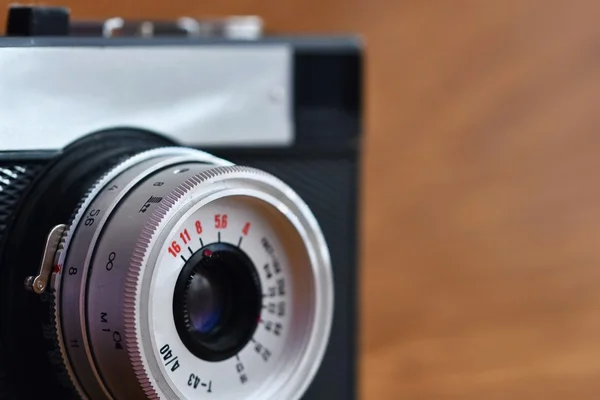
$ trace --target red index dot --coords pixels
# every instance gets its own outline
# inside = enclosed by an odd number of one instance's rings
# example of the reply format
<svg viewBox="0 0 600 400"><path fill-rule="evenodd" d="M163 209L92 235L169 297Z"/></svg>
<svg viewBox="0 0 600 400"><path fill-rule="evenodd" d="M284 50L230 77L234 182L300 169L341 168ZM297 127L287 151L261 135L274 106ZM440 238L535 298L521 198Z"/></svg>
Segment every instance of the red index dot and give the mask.
<svg viewBox="0 0 600 400"><path fill-rule="evenodd" d="M250 227L250 222L246 222L244 226L242 231L244 235L248 235Z"/></svg>
<svg viewBox="0 0 600 400"><path fill-rule="evenodd" d="M54 267L54 273L56 273L60 272L61 267L59 266L61 265L57 264Z"/></svg>
<svg viewBox="0 0 600 400"><path fill-rule="evenodd" d="M208 249L206 249L205 251L204 249L203 255L206 257L210 257L212 255L212 251Z"/></svg>

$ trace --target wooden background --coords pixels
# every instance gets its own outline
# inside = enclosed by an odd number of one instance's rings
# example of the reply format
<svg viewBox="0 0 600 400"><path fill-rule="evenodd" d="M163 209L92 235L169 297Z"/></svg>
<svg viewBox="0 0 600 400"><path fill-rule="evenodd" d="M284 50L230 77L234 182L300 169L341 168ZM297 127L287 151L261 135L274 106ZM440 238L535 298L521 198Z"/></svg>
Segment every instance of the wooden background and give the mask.
<svg viewBox="0 0 600 400"><path fill-rule="evenodd" d="M599 399L600 393L600 108L600 1L556 1L294 0L205 0L201 1L65 0L77 17L129 16L172 17L183 15L261 14L273 30L291 32L354 32L363 34L368 45L367 74L367 112L364 168L361 333L360 393L361 399Z"/></svg>

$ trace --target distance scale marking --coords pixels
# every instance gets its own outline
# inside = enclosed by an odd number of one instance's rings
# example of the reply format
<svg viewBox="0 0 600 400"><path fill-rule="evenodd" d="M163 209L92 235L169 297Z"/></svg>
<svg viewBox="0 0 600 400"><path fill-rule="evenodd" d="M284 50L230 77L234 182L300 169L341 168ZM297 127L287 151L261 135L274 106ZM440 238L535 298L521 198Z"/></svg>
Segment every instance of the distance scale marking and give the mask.
<svg viewBox="0 0 600 400"><path fill-rule="evenodd" d="M172 381L170 387L178 389L184 398L194 398L200 392L216 393L220 399L238 399L255 391L269 379L280 367L281 355L290 339L291 303L293 292L291 273L286 253L276 228L262 208L237 196L232 198L220 198L201 207L190 210L171 231L163 246L149 291L156 295L150 299L150 328L155 356L164 375ZM175 285L181 270L189 258L203 247L216 242L228 243L240 248L252 261L258 274L263 290L263 308L253 337L237 355L221 362L210 362L197 358L188 350L180 339L174 323L172 301Z"/></svg>
<svg viewBox="0 0 600 400"><path fill-rule="evenodd" d="M56 303L57 321L63 320L61 324L57 325L57 330L62 338L73 373L77 378L78 383L83 384L88 391L101 392L106 395L110 395L100 383L101 373L94 364L90 365L88 361L92 351L88 343L89 337L80 327L86 325L86 313L83 305L80 301L81 297L82 282L88 274L90 266L91 250L98 239L98 227L106 225L106 220L110 215L118 200L127 193L127 189L135 184L137 180L152 170L158 168L161 162L168 160L169 153L156 155L133 164L110 179L89 202L84 208L79 209L80 217L70 228L68 243L64 251L60 253L59 265L63 265L62 269L57 272L59 276L55 281L57 290Z"/></svg>
<svg viewBox="0 0 600 400"><path fill-rule="evenodd" d="M103 234L99 237L93 252L88 273L85 317L88 325L88 339L91 345L91 354L105 384L130 398L135 398L138 389L128 384L124 377L136 379L130 367L130 360L125 339L125 331L123 310L125 278L127 274L133 246L122 244L127 241L134 241L147 221L153 208L157 207L160 201L179 185L179 180L185 180L205 169L206 165L189 163L165 168L154 173L150 179L146 179L134 187L116 206L104 227L104 233L118 230L120 238L116 240L115 235ZM178 180L169 178L178 171ZM101 373L111 369L111 374Z"/></svg>

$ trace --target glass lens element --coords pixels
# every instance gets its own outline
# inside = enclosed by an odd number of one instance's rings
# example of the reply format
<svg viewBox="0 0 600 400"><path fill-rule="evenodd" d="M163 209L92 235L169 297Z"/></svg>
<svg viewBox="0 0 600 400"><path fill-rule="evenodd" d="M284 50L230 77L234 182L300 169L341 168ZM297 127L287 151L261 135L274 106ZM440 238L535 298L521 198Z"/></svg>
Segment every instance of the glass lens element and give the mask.
<svg viewBox="0 0 600 400"><path fill-rule="evenodd" d="M192 326L200 333L208 333L216 327L219 322L223 312L223 291L218 282L216 282L201 274L196 274L191 278L192 280L186 294L188 311Z"/></svg>

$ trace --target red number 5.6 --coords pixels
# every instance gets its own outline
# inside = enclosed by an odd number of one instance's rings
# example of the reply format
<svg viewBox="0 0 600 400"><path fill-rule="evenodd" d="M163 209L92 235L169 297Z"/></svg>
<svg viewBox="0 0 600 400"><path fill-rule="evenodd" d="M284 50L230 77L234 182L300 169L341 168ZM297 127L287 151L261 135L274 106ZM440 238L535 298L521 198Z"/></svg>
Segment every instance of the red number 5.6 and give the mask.
<svg viewBox="0 0 600 400"><path fill-rule="evenodd" d="M215 228L219 229L223 229L227 227L227 216L226 214L220 215L222 214L216 214L215 217Z"/></svg>

